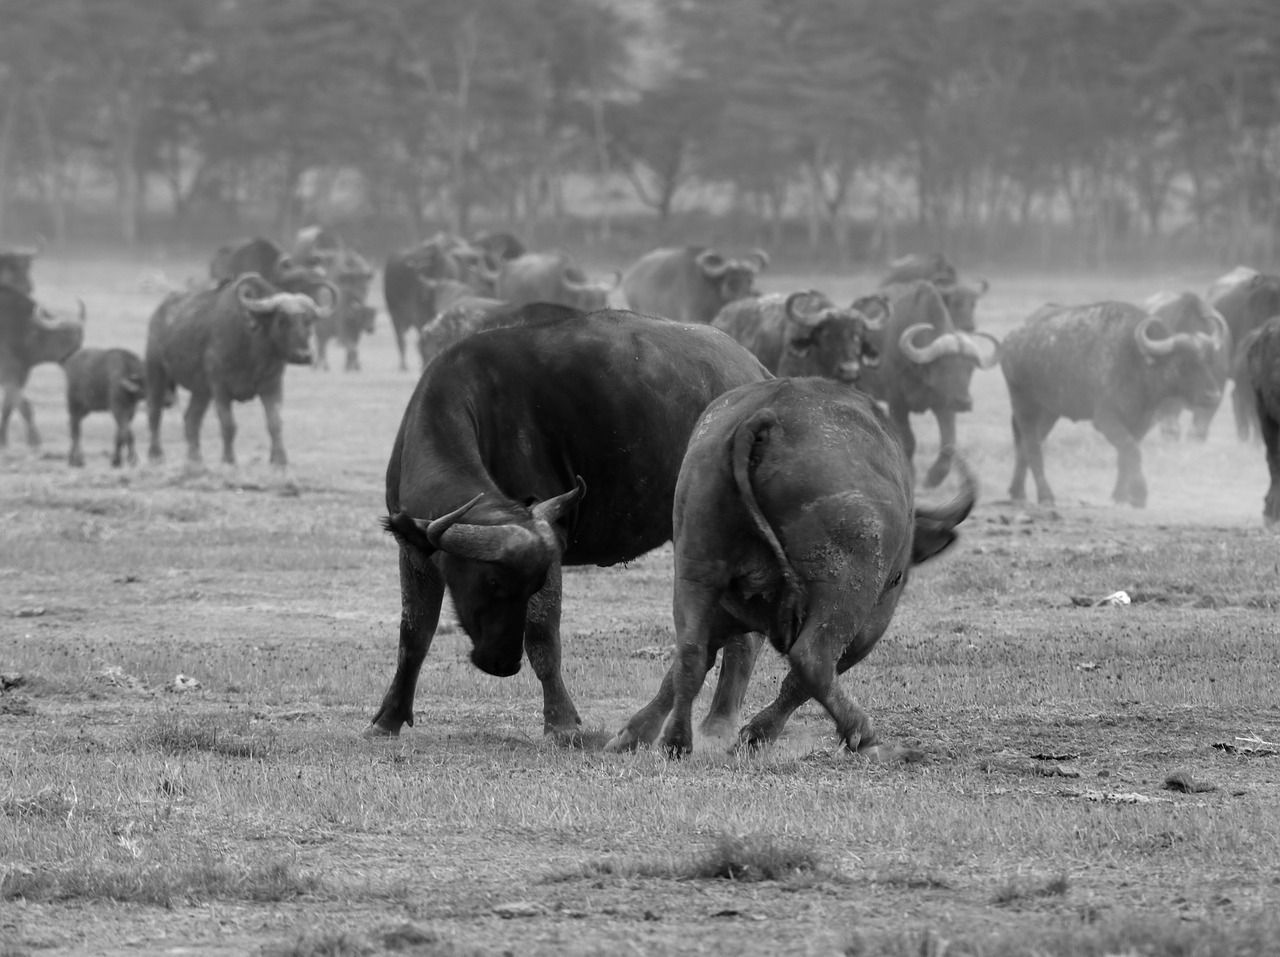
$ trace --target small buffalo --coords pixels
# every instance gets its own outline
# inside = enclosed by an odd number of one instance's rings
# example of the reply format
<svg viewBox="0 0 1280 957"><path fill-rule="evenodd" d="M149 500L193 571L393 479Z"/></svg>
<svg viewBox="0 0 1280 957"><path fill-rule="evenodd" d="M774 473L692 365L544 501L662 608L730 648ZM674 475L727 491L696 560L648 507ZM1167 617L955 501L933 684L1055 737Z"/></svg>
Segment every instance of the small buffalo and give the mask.
<svg viewBox="0 0 1280 957"><path fill-rule="evenodd" d="M141 358L131 351L123 348L82 348L62 362L67 382L67 402L70 426L71 445L68 461L72 467L83 467L85 462L81 441L81 427L83 419L92 412L110 411L116 423L114 450L111 461L112 467L120 467L126 454L129 466L138 463L132 423L137 407L145 392L145 371Z"/></svg>
<svg viewBox="0 0 1280 957"><path fill-rule="evenodd" d="M887 418L871 397L824 378L788 378L739 386L710 404L694 429L679 473L674 502L674 531L676 656L656 695L606 746L615 751L653 742L661 729L661 746L674 757L692 750L691 706L719 650L726 649L716 699L741 702L759 644L750 634L764 634L791 666L777 699L740 730L739 741L750 748L775 740L790 714L810 696L819 701L836 723L837 732L849 750L877 758L910 756L879 738L866 714L839 685L836 677L864 658L887 629L912 567L950 547L976 499L975 483L962 459L956 460L965 480L963 494L949 505L929 509L914 504L912 468ZM713 721L703 734L724 730Z"/></svg>
<svg viewBox="0 0 1280 957"><path fill-rule="evenodd" d="M41 442L30 402L23 393L33 367L44 362L62 362L82 345L85 327L85 306L80 302L79 318L56 316L40 305L25 292L11 285L0 283L0 391L3 397L0 406L0 449L7 445L8 423L15 409L24 420L29 447L38 448Z"/></svg>
<svg viewBox="0 0 1280 957"><path fill-rule="evenodd" d="M715 249L697 246L656 249L646 254L629 268L620 282L629 307L638 312L672 319L679 322L710 323L727 303L758 294L754 287L755 276L769 266L769 258L762 250L756 250L743 259L727 259Z"/></svg>
<svg viewBox="0 0 1280 957"><path fill-rule="evenodd" d="M881 332L888 310L887 298L877 295L859 299L846 308L837 307L821 292L810 290L787 295L773 294L731 302L722 309L712 324L734 338L752 352L771 373L780 376L821 376L851 383L857 383L864 366L876 366L880 357L868 335L869 331Z"/></svg>

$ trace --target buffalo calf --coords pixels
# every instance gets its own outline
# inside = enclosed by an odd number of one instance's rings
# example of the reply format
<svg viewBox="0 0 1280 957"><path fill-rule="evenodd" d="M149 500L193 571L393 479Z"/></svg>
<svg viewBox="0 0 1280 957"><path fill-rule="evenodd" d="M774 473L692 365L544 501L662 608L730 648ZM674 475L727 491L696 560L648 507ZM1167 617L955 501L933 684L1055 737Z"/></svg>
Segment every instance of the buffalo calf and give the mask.
<svg viewBox="0 0 1280 957"><path fill-rule="evenodd" d="M927 509L914 506L912 467L887 417L870 397L826 378L787 378L736 387L711 403L693 430L676 485L673 514L676 657L657 694L607 746L618 751L653 741L661 728L663 748L675 756L692 750L690 708L719 649L726 649L716 700L740 702L759 646L750 633L763 633L790 662L790 671L776 700L741 729L740 742L752 747L774 740L795 708L812 696L824 706L849 750L877 757L906 756L877 737L867 715L837 683L837 676L864 658L887 629L911 568L946 549L976 500L975 482L961 459L955 459L965 478L962 496L944 507Z"/></svg>
<svg viewBox="0 0 1280 957"><path fill-rule="evenodd" d="M112 467L120 467L125 454L131 466L137 463L132 423L137 406L145 391L144 367L141 358L131 351L120 348L103 349L85 348L73 353L63 364L67 382L67 401L70 424L71 447L69 455L69 465L81 468L85 463L81 442L81 421L91 412L110 411L117 422Z"/></svg>

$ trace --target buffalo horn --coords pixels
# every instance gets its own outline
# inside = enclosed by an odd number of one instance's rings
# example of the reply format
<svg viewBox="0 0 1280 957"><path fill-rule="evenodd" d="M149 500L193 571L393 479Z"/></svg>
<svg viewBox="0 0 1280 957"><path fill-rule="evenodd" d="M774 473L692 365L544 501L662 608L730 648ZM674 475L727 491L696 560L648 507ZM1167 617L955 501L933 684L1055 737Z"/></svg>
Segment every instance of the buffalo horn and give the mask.
<svg viewBox="0 0 1280 957"><path fill-rule="evenodd" d="M312 300L316 302L318 318L326 319L332 316L337 308L341 297L340 289L331 281L326 279L318 281L317 285L320 289L327 290L330 294L327 304L323 304L317 299Z"/></svg>
<svg viewBox="0 0 1280 957"><path fill-rule="evenodd" d="M963 348L963 352L973 358L981 369L989 369L993 367L999 362L1002 347L1000 342L995 336L984 332L976 331L972 333L958 332ZM993 345L993 351L988 359L984 359L981 352L974 340L979 337L986 339Z"/></svg>
<svg viewBox="0 0 1280 957"><path fill-rule="evenodd" d="M570 491L538 503L532 507L531 511L535 521L544 521L551 525L557 521L582 498L586 490L586 485L581 476L576 476L575 488Z"/></svg>
<svg viewBox="0 0 1280 957"><path fill-rule="evenodd" d="M695 263L704 275L709 278L714 279L721 277L727 272L729 265L719 253L712 249L704 249L696 258Z"/></svg>
<svg viewBox="0 0 1280 957"><path fill-rule="evenodd" d="M984 295L989 291L990 285L989 281L984 278L979 278L976 283L977 287L977 294L980 296Z"/></svg>
<svg viewBox="0 0 1280 957"><path fill-rule="evenodd" d="M890 302L888 296L881 294L874 294L855 300L850 307L861 314L866 328L872 331L883 331L890 313Z"/></svg>
<svg viewBox="0 0 1280 957"><path fill-rule="evenodd" d="M770 259L767 253L761 249L755 249L745 257L748 261L755 260L757 264L753 271L760 272L767 270L770 263Z"/></svg>
<svg viewBox="0 0 1280 957"><path fill-rule="evenodd" d="M427 526L426 534L429 541L435 548L441 548L441 537L452 526L484 496L482 491L462 506L431 521Z"/></svg>
<svg viewBox="0 0 1280 957"><path fill-rule="evenodd" d="M1230 335L1228 326L1225 319L1217 309L1206 304L1206 313L1203 317L1213 329L1208 335L1215 349L1220 352L1225 347Z"/></svg>
<svg viewBox="0 0 1280 957"><path fill-rule="evenodd" d="M236 298L243 306L251 312L259 313L272 311L273 306L266 304L265 298L254 298L246 292L246 286L258 284L265 284L265 280L256 272L248 272L240 275L235 281L233 291Z"/></svg>
<svg viewBox="0 0 1280 957"><path fill-rule="evenodd" d="M976 477L966 459L949 445L939 454L944 454L949 450L953 453L952 466L958 471L961 481L961 491L957 497L944 505L932 506L917 506L916 511L917 516L936 522L945 527L952 528L964 520L972 509L977 500L978 486Z"/></svg>
<svg viewBox="0 0 1280 957"><path fill-rule="evenodd" d="M1153 339L1150 335L1150 330L1152 326L1157 324L1167 332L1168 328L1160 318L1149 314L1141 320L1135 328L1134 334L1135 340L1139 348L1145 355L1156 358L1170 355L1177 347L1176 336L1168 335L1159 339Z"/></svg>
<svg viewBox="0 0 1280 957"><path fill-rule="evenodd" d="M823 294L814 290L809 290L791 293L784 303L784 311L788 319L798 325L808 327L819 323L826 311L830 309L830 303Z"/></svg>
<svg viewBox="0 0 1280 957"><path fill-rule="evenodd" d="M464 505L428 523L425 532L428 540L433 547L453 556L487 562L509 561L515 551L536 541L536 537L527 529L513 524L485 525L460 523L459 519L484 496L481 492Z"/></svg>
<svg viewBox="0 0 1280 957"><path fill-rule="evenodd" d="M955 354L961 351L961 343L955 333L941 333L930 343L922 347L915 345L914 339L922 332L935 330L930 323L916 323L904 330L899 339L899 349L908 360L918 364L928 364L948 354Z"/></svg>

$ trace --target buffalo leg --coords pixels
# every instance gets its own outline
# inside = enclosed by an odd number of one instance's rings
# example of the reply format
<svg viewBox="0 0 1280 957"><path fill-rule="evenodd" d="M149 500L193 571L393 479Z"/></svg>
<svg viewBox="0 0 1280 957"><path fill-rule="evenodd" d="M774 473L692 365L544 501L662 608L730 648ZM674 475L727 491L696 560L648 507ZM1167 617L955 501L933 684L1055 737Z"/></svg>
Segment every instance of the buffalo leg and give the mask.
<svg viewBox="0 0 1280 957"><path fill-rule="evenodd" d="M167 404L166 398L167 384L164 379L163 370L155 364L148 364L146 371L146 394L147 416L150 438L148 458L153 464L163 461L163 452L160 441L160 433L163 410Z"/></svg>
<svg viewBox="0 0 1280 957"><path fill-rule="evenodd" d="M924 482L926 488L936 487L945 479L951 468L955 449L956 435L955 413L950 410L935 410L940 436L940 448L937 458L927 472Z"/></svg>
<svg viewBox="0 0 1280 957"><path fill-rule="evenodd" d="M187 458L189 463L198 464L202 461L200 445L200 432L203 419L211 399L210 394L192 392L184 416L184 430L187 447ZM158 446L156 442L156 432L153 430L153 452Z"/></svg>
<svg viewBox="0 0 1280 957"><path fill-rule="evenodd" d="M234 417L231 396L222 390L217 390L214 395L213 400L219 424L222 441L222 462L227 465L236 465L236 460L234 450L234 444L237 428Z"/></svg>
<svg viewBox="0 0 1280 957"><path fill-rule="evenodd" d="M132 401L124 404L114 413L117 427L115 443L115 453L112 465L118 467L122 464L122 453L127 456L128 465L137 465L137 456L132 422L136 408Z"/></svg>
<svg viewBox="0 0 1280 957"><path fill-rule="evenodd" d="M672 665L672 699L671 712L662 732L661 745L667 753L676 757L693 750L691 711L693 702L700 690L717 652L740 627L720 608L719 599L724 587L721 583L696 582L681 576L677 562L677 581L674 605L674 617L677 638L675 656Z"/></svg>
<svg viewBox="0 0 1280 957"><path fill-rule="evenodd" d="M72 406L69 410L69 428L71 443L68 459L69 465L73 467L83 467L85 463L82 447L82 421L87 412L78 406Z"/></svg>
<svg viewBox="0 0 1280 957"><path fill-rule="evenodd" d="M405 349L405 330L393 323L393 332L398 352L399 360L399 370L403 372L408 370Z"/></svg>
<svg viewBox="0 0 1280 957"><path fill-rule="evenodd" d="M1027 469L1027 458L1017 414L1011 415L1011 426L1015 455L1014 471L1011 480L1009 491L1010 498L1015 501L1024 501L1026 496L1025 485Z"/></svg>
<svg viewBox="0 0 1280 957"><path fill-rule="evenodd" d="M1034 410L1020 409L1016 405L1013 413L1016 450L1015 469L1009 495L1015 500L1025 499L1025 474L1029 467L1036 484L1038 502L1043 505L1053 505L1054 496L1045 476L1043 457L1043 444L1056 421L1057 416L1049 416Z"/></svg>
<svg viewBox="0 0 1280 957"><path fill-rule="evenodd" d="M1140 447L1138 441L1114 413L1108 410L1104 410L1094 415L1094 426L1117 449L1118 475L1112 498L1116 503L1128 503L1140 508L1145 507L1147 498L1147 485L1142 472Z"/></svg>
<svg viewBox="0 0 1280 957"><path fill-rule="evenodd" d="M264 409L266 424L270 439L270 464L282 468L287 467L287 460L282 437L283 430L281 409L283 399L281 386L262 393L260 397Z"/></svg>
<svg viewBox="0 0 1280 957"><path fill-rule="evenodd" d="M1266 459L1270 476L1270 485L1264 501L1264 520L1269 527L1280 521L1280 422L1273 418L1259 394L1256 401L1257 420L1266 451Z"/></svg>
<svg viewBox="0 0 1280 957"><path fill-rule="evenodd" d="M725 644L722 656L720 673L708 712L699 728L700 736L714 738L725 738L735 734L738 726L740 711L764 637L758 632L747 632L733 635Z"/></svg>
<svg viewBox="0 0 1280 957"><path fill-rule="evenodd" d="M20 388L5 389L3 403L0 407L0 448L7 444L7 433L8 425L12 412L16 410L24 422L28 444L33 449L39 448L41 444L41 439L34 422L32 407Z"/></svg>
<svg viewBox="0 0 1280 957"><path fill-rule="evenodd" d="M581 721L563 680L561 669L560 623L562 594L562 574L558 561L549 568L546 583L529 601L524 644L527 657L536 676L542 685L544 704L544 734L573 735L579 731Z"/></svg>
<svg viewBox="0 0 1280 957"><path fill-rule="evenodd" d="M1233 385L1232 398L1232 404L1238 439L1242 442L1246 442L1253 438L1257 419L1254 395L1251 388L1238 381Z"/></svg>
<svg viewBox="0 0 1280 957"><path fill-rule="evenodd" d="M419 674L437 628L445 587L443 575L436 562L416 557L402 545L399 559L402 602L402 613L399 631L399 648L395 673L381 705L364 734L368 737L398 736L404 724L413 725L413 703Z"/></svg>

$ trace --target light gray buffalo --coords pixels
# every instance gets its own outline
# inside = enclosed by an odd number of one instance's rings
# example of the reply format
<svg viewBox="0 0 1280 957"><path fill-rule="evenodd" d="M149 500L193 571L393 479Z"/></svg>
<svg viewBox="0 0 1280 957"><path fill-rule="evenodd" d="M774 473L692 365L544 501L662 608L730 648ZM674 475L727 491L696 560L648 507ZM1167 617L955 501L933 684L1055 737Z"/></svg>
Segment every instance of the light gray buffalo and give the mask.
<svg viewBox="0 0 1280 957"><path fill-rule="evenodd" d="M609 295L618 285L620 274L616 274L610 282L593 282L587 279L585 273L563 253L527 253L516 258L502 261L495 284L495 297L514 307L540 302L557 304L587 312L601 310L607 308Z"/></svg>
<svg viewBox="0 0 1280 957"><path fill-rule="evenodd" d="M789 378L739 386L710 404L694 429L675 488L674 531L676 656L656 695L606 746L624 751L656 740L673 757L692 750L691 706L718 651L725 649L716 698L729 706L703 723L703 734L719 737L734 723L763 633L791 665L777 698L740 730L739 743L752 748L775 740L794 709L812 697L821 703L835 722L839 736L851 751L880 759L912 756L877 736L868 716L839 685L836 677L864 658L887 630L912 566L928 560L949 547L976 500L976 487L967 466L957 459L965 480L961 496L945 506L928 508L914 504L912 468L885 415L871 397L829 379Z"/></svg>
<svg viewBox="0 0 1280 957"><path fill-rule="evenodd" d="M728 259L714 249L698 246L657 248L644 255L626 271L621 282L624 295L630 308L641 313L692 323L710 323L727 303L759 294L754 287L755 276L769 265L767 253L757 249L743 259Z"/></svg>

